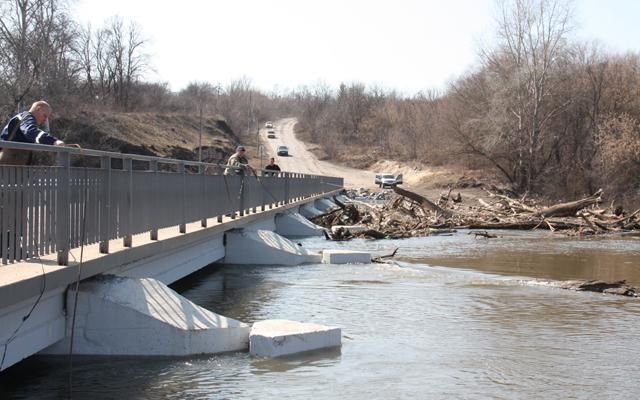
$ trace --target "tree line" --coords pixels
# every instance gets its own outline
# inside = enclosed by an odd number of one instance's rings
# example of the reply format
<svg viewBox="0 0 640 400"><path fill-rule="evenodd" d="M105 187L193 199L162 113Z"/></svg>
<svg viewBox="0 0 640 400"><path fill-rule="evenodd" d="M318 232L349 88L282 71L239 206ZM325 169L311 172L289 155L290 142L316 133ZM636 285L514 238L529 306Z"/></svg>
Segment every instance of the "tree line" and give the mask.
<svg viewBox="0 0 640 400"><path fill-rule="evenodd" d="M152 61L146 53L147 38L134 22L111 16L101 27L81 26L72 20L66 0L8 0L0 3L0 108L6 118L38 98L52 102L59 113L81 110L204 114L221 116L236 134L253 134L261 121L294 115L300 120L298 128L308 140L318 143L331 159L359 159L366 164L381 158L421 161L432 164L459 164L498 172L519 193L535 192L561 196L578 196L603 187L620 200L640 194L640 54L613 54L595 44L571 40L573 18L569 0L498 0L494 45L480 50L478 65L440 91L427 90L410 96L356 82L342 84L336 89L320 83L281 94L266 94L254 88L247 77L229 83L193 82L179 92L171 92L167 83L144 80L145 74L152 69Z"/></svg>
<svg viewBox="0 0 640 400"><path fill-rule="evenodd" d="M592 43L571 41L572 13L569 2L558 0L513 0L499 2L496 46L482 50L476 67L450 84L442 93L427 92L410 97L403 97L359 84L341 85L336 92L325 87L305 88L298 93L301 127L312 140L322 144L330 156L340 157L341 148L352 144L377 157L424 161L428 163L461 163L468 166L495 170L519 193L533 192L561 196L578 196L604 188L619 201L638 197L640 190L640 58L637 53L613 54ZM342 152L345 158L357 157L358 151Z"/></svg>
<svg viewBox="0 0 640 400"><path fill-rule="evenodd" d="M151 82L143 78L153 69L152 61L146 52L148 40L135 21L127 21L117 16L107 18L101 26L81 25L71 18L70 3L66 0L7 0L0 3L0 114L5 120L15 113L25 109L35 100L45 99L53 105L57 114L68 114L78 111L187 113L192 114L220 115L236 133L245 133L274 111L268 96L253 88L249 79L241 78L224 85L205 82L193 82L179 92L172 92L166 82Z"/></svg>

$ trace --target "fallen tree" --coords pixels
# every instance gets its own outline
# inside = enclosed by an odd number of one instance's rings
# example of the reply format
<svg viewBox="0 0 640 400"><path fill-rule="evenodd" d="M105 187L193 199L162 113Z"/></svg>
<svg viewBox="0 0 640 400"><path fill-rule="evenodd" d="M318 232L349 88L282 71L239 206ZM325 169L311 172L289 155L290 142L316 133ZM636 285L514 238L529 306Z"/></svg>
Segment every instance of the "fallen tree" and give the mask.
<svg viewBox="0 0 640 400"><path fill-rule="evenodd" d="M566 217L575 216L579 210L581 210L595 204L602 202L601 196L602 194L602 189L599 189L595 194L589 197L571 202L558 204L541 210L534 213L534 216L553 217L551 216L560 217Z"/></svg>

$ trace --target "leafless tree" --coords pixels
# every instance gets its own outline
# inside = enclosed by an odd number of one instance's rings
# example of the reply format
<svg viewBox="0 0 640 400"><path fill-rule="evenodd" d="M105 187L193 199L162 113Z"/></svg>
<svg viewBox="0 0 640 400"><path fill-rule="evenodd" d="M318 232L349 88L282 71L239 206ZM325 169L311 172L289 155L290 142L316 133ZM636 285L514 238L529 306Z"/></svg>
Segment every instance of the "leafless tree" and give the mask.
<svg viewBox="0 0 640 400"><path fill-rule="evenodd" d="M501 46L494 50L484 51L482 55L485 68L491 72L501 94L501 101L494 97L494 105L500 108L499 112L503 113L502 124L497 130L510 137L516 157L516 164L511 167L515 184L522 190L530 190L544 172L549 153L559 142L549 131L549 122L573 100L567 97L560 102L555 102L554 81L554 70L560 61L567 44L567 36L571 29L571 19L572 11L567 1L557 0L507 0L500 2L500 15L498 19L498 38Z"/></svg>
<svg viewBox="0 0 640 400"><path fill-rule="evenodd" d="M76 58L80 67L83 72L84 84L92 101L96 100L103 105L112 105L124 111L130 111L133 107L131 101L133 88L139 83L141 78L148 68L148 57L144 51L146 43L138 25L133 22L126 24L121 17L111 17L104 26L94 31L88 26L80 31L76 38L76 42L74 47Z"/></svg>
<svg viewBox="0 0 640 400"><path fill-rule="evenodd" d="M73 38L75 28L66 11L66 3L61 0L8 0L0 3L0 86L6 97L3 101L11 105L14 110L24 108L26 102L38 98L49 98L71 88L76 72L73 61L70 56L71 52L70 46Z"/></svg>

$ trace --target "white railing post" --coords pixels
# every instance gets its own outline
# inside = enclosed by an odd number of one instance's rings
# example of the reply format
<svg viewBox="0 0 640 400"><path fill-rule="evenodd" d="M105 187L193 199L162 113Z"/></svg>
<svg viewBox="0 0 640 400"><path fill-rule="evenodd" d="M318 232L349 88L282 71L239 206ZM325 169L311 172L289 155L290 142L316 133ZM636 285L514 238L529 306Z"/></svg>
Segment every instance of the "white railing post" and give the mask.
<svg viewBox="0 0 640 400"><path fill-rule="evenodd" d="M69 153L64 151L57 154L57 158L58 172L56 182L56 223L55 227L56 233L56 239L57 261L58 265L68 265L70 233L70 218L69 211L70 189L70 157Z"/></svg>
<svg viewBox="0 0 640 400"><path fill-rule="evenodd" d="M123 161L123 170L128 171L128 184L126 189L127 193L125 205L124 216L127 220L127 225L123 239L123 247L132 247L133 218L133 201L134 203L133 194L133 164L131 158L124 158Z"/></svg>
<svg viewBox="0 0 640 400"><path fill-rule="evenodd" d="M99 252L105 254L109 253L110 230L111 224L111 188L112 182L111 157L107 156L102 156L100 159L103 178L103 184L101 190L101 194L99 214L100 234L99 232L100 239Z"/></svg>
<svg viewBox="0 0 640 400"><path fill-rule="evenodd" d="M178 172L182 174L182 185L181 190L182 192L180 210L181 208L181 222L179 226L179 232L184 234L186 231L186 169L184 163L177 164Z"/></svg>
<svg viewBox="0 0 640 400"><path fill-rule="evenodd" d="M159 184L159 175L158 171L159 169L157 160L152 160L149 164L149 168L152 173L152 185L151 183L152 190L158 193L157 188L158 190ZM152 223L153 225L150 231L150 240L158 240L158 228L157 219L154 218Z"/></svg>

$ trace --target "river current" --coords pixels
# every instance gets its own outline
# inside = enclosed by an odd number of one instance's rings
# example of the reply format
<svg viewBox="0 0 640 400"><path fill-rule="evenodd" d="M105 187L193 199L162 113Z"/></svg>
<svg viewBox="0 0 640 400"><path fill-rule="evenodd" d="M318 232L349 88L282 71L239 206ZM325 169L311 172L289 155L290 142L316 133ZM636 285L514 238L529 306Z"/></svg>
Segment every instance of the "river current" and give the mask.
<svg viewBox="0 0 640 400"><path fill-rule="evenodd" d="M416 398L437 399L636 398L640 396L640 299L557 289L554 281L573 279L627 280L631 285L640 286L640 239L629 237L579 239L562 237L543 232L498 231L499 239L482 239L461 231L452 235L400 240L329 242L319 239L300 239L300 245L311 249L342 248L389 252L398 246L397 263L358 265L250 266L214 265L171 286L190 300L213 311L249 323L267 319L288 319L342 327L342 348L279 359L255 359L246 352L182 358L116 358L74 357L72 380L74 399L344 399L355 400ZM69 363L66 358L33 357L0 374L0 398L56 399L69 397Z"/></svg>

